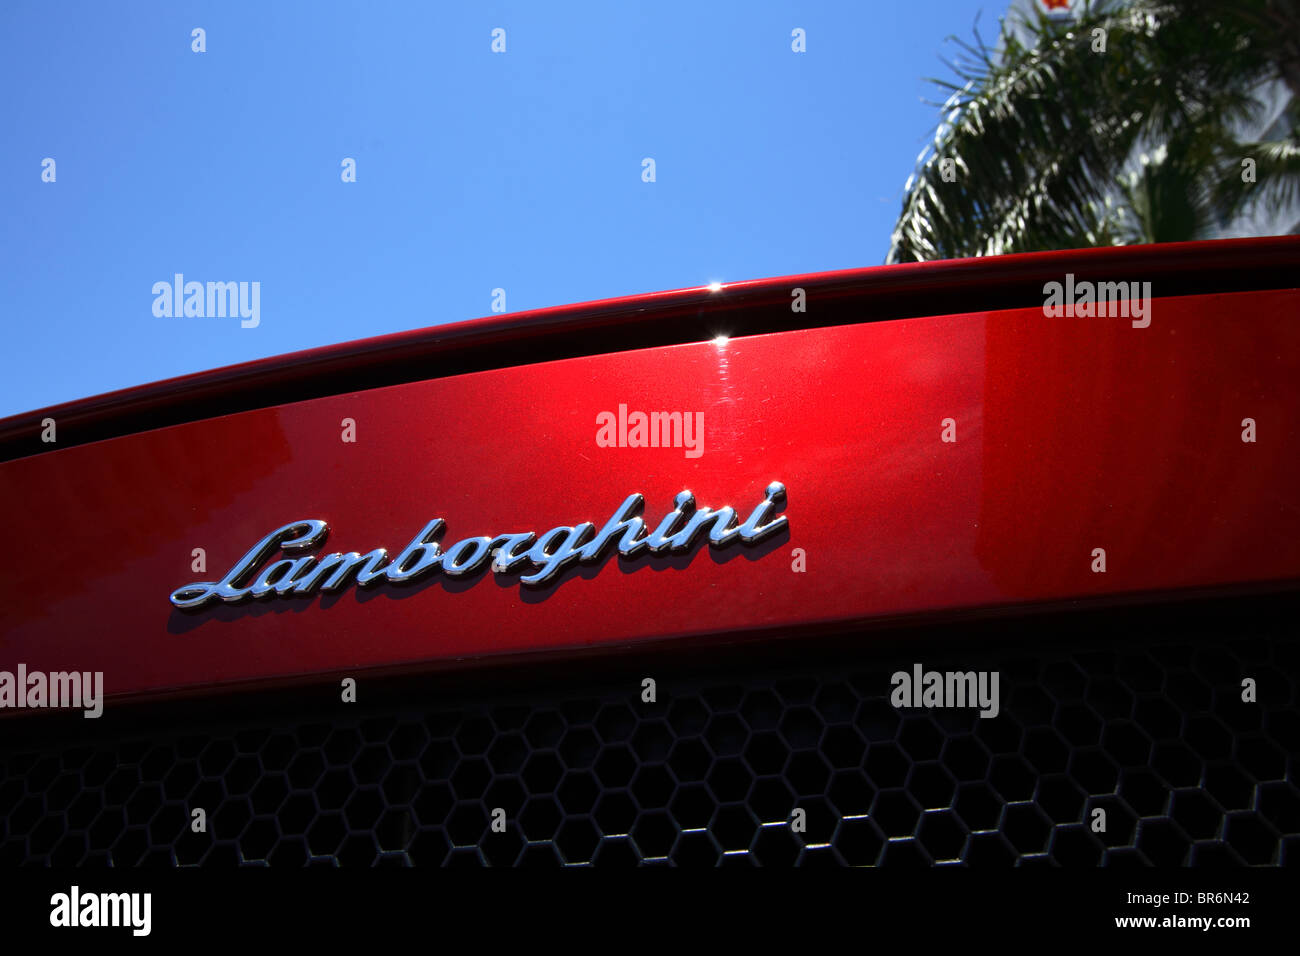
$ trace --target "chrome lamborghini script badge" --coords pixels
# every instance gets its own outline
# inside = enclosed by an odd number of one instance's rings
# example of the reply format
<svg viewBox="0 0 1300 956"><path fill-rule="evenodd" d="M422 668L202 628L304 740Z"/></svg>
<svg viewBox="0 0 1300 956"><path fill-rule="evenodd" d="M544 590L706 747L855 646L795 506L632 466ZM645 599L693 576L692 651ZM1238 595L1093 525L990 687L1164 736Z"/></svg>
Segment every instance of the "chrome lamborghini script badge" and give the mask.
<svg viewBox="0 0 1300 956"><path fill-rule="evenodd" d="M321 544L329 531L325 520L298 520L273 531L251 548L219 582L196 582L174 590L169 600L180 609L198 609L212 602L234 603L249 599L311 595L317 591L339 591L354 581L360 587L410 582L437 569L452 579L469 575L480 569L491 555L493 572L506 575L530 568L519 580L525 585L547 586L570 564L592 564L601 560L616 537L619 556L684 554L693 547L707 526L709 545L720 548L736 543L754 545L784 528L789 519L772 516L785 500L786 488L779 481L768 484L764 498L745 521L738 523L735 509L697 507L692 492L684 491L675 496L675 506L650 533L641 514L646 501L640 493L629 495L597 534L594 523L555 527L541 535L531 532L465 538L442 551L435 540L443 534L444 519L431 520L391 562L386 549L378 548L363 555L355 552L289 557ZM262 566L278 550L287 556Z"/></svg>

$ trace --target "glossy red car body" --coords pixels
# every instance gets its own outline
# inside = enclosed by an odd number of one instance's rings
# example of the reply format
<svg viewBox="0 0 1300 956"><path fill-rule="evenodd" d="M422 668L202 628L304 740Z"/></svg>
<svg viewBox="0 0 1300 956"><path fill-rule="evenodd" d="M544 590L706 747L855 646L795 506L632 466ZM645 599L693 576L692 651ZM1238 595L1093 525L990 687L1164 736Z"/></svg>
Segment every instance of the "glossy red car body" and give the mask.
<svg viewBox="0 0 1300 956"><path fill-rule="evenodd" d="M481 659L584 652L660 642L686 653L698 642L835 629L903 617L1140 599L1171 593L1293 587L1300 575L1300 238L1289 238L1036 255L833 273L666 293L464 323L267 360L53 408L0 422L0 489L6 502L0 668L103 670L109 700L369 673L458 666ZM773 479L787 485L789 532L757 548L697 549L680 559L608 559L537 592L487 572L454 584L439 576L407 590L386 587L183 612L168 603L170 591L195 580L215 580L262 535L297 518L329 521L328 550L400 549L430 518L446 519L447 539L605 520L629 493L645 494L647 519L660 517L684 488L706 505L749 511ZM1154 283L1152 324L1137 329L1125 318L1044 318L1042 284L1067 275ZM704 454L692 459L680 448L598 447L597 416L622 404L633 410L703 413ZM40 444L43 418L59 422L59 444ZM190 570L194 548L206 551L207 573ZM793 289L806 291L807 312L791 311ZM343 419L356 421L356 443L341 441ZM1242 441L1244 419L1254 420L1258 440ZM941 440L949 418L957 441Z"/></svg>

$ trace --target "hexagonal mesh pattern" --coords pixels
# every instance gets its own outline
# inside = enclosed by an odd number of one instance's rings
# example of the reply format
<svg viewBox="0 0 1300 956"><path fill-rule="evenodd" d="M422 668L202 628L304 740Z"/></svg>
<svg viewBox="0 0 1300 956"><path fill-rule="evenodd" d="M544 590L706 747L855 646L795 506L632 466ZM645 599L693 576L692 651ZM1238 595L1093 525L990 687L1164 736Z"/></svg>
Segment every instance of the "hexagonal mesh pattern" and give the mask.
<svg viewBox="0 0 1300 956"><path fill-rule="evenodd" d="M1295 637L1187 638L1171 643L1120 629L1107 640L1044 655L1058 635L1008 650L922 655L922 643L885 655L826 656L802 668L780 665L690 679L661 675L658 703L640 702L640 674L604 684L426 709L406 704L383 711L344 707L290 723L249 720L222 726L0 754L0 863L107 864L677 864L1257 864L1296 862L1300 855L1298 648ZM992 720L968 711L898 711L889 705L890 674L918 660L935 669L999 668L1003 712ZM1242 677L1258 681L1260 703L1241 702ZM208 833L190 832L190 809L206 808ZM1095 834L1089 824L1097 807L1106 810L1107 830ZM791 832L795 807L806 812L806 833ZM505 810L505 832L492 831L492 809Z"/></svg>

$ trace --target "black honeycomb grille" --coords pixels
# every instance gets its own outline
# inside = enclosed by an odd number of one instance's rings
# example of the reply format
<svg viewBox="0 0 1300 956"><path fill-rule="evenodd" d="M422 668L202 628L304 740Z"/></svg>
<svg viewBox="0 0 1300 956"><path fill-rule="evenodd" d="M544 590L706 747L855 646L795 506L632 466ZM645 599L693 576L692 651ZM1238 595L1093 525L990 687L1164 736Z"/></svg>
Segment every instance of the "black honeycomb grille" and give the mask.
<svg viewBox="0 0 1300 956"><path fill-rule="evenodd" d="M1016 624L975 624L884 639L868 635L803 653L803 664L737 648L691 678L664 670L685 655L673 653L574 681L546 673L530 687L491 692L444 681L431 709L428 687L398 691L362 681L362 696L385 704L332 705L315 713L195 721L158 733L143 725L96 739L57 737L16 748L21 723L8 723L0 761L0 864L105 865L638 864L931 864L1192 865L1300 862L1300 699L1300 645L1293 626L1241 623L1240 602L1179 611L1039 618ZM889 674L918 661L933 669L999 669L1002 714L985 720L968 711L896 711L888 702ZM658 703L640 702L641 676L658 676ZM190 811L199 806L208 814L208 833L191 833ZM1260 703L1242 703L1241 680L1256 679ZM1106 810L1107 831L1095 834L1088 824L1096 807ZM1297 601L1262 605L1294 622ZM807 832L794 833L788 823L796 807L806 812ZM491 812L505 809L505 833L491 830Z"/></svg>

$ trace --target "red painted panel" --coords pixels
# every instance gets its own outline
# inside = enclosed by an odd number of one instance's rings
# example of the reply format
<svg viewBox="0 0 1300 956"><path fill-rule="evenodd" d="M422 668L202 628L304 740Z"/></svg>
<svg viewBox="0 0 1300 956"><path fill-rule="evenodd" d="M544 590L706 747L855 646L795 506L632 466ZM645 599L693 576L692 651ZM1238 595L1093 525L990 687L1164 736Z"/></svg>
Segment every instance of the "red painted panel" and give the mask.
<svg viewBox="0 0 1300 956"><path fill-rule="evenodd" d="M565 649L964 608L1300 578L1300 292L1289 290L1157 299L1151 327L1135 330L1126 319L1047 319L1036 309L879 322L587 357L460 376L275 407L79 446L0 464L7 541L0 592L0 668L103 670L110 696L489 655ZM323 551L399 550L433 517L447 520L443 546L461 538L605 520L632 491L647 496L646 520L657 521L686 487L704 504L749 514L772 479L787 485L789 534L756 549L699 547L682 559L605 560L539 592L489 572L455 583L436 573L412 588L380 587L182 613L167 602L171 590L197 580L215 580L263 535L295 519L325 518L331 529ZM598 448L595 417L624 403L632 410L704 413L703 456L687 457L683 448ZM190 571L191 549L207 550L207 574ZM357 443L340 441L343 418L356 419ZM1256 420L1259 441L1241 442L1241 421ZM944 418L956 420L957 442L939 441ZM1097 547L1107 549L1106 574L1089 569ZM806 551L807 572L791 571L794 548Z"/></svg>

